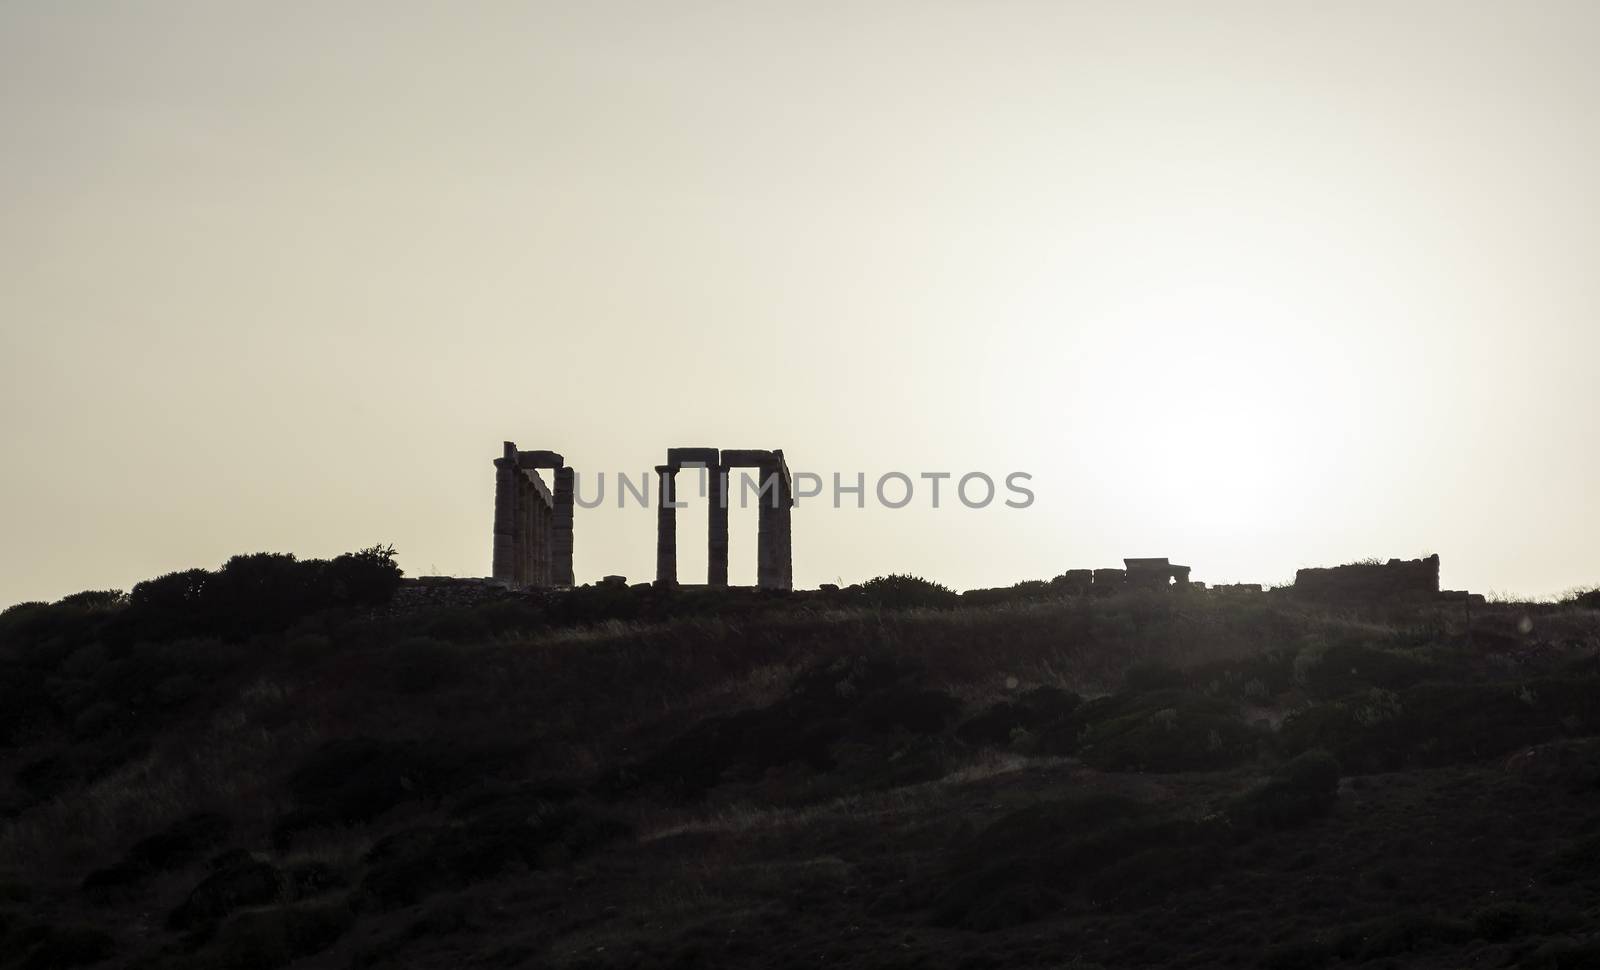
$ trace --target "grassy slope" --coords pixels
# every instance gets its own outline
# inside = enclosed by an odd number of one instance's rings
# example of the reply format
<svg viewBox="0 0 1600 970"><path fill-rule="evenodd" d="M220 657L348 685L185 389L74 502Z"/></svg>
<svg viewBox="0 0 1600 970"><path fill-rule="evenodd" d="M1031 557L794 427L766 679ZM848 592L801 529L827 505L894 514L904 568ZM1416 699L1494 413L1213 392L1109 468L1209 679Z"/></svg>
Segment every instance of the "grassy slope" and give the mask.
<svg viewBox="0 0 1600 970"><path fill-rule="evenodd" d="M0 724L0 966L395 966L1418 966L1593 966L1600 913L1600 742L1600 613L1561 607L1479 607L1470 632L1458 607L1329 612L1278 600L1155 595L1033 601L949 610L876 610L820 595L774 599L738 594L681 609L639 590L582 617L555 600L367 615L332 610L246 642L194 639L151 643L115 635L115 605L0 617L0 653L11 712ZM1311 751L1328 750L1342 767L1329 772Z"/></svg>

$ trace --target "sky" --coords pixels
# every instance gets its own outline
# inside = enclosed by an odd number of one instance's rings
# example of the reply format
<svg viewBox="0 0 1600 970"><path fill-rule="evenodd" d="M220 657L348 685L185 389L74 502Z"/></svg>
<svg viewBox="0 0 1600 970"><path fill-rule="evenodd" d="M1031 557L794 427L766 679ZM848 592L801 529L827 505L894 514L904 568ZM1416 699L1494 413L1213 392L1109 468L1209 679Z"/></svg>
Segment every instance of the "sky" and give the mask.
<svg viewBox="0 0 1600 970"><path fill-rule="evenodd" d="M784 449L792 470L868 481L866 508L808 499L792 515L797 586L907 572L972 589L1158 555L1191 565L1197 581L1287 583L1301 566L1440 553L1445 587L1533 597L1600 585L1600 451L1595 445L1600 296L1600 5L1584 2L1312 2L442 3L6 2L0 17L0 605L110 587L259 550L321 556L392 542L408 574L488 575L495 459L503 441L561 452L583 474L647 473L674 446ZM611 503L576 515L576 579L654 576L655 512ZM880 474L987 473L1001 494L981 510L916 490L906 508L883 508L869 492ZM755 509L733 512L732 582L753 582ZM680 576L705 569L696 521L680 512ZM1002 505L1010 473L1030 475L1028 508Z"/></svg>

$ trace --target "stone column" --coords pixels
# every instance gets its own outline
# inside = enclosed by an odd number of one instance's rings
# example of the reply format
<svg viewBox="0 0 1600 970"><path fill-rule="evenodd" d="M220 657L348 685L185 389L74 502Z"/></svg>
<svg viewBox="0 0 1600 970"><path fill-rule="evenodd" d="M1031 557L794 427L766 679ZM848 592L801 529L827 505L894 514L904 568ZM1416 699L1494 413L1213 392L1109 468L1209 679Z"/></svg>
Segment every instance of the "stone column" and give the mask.
<svg viewBox="0 0 1600 970"><path fill-rule="evenodd" d="M728 584L729 525L727 466L719 465L706 469L710 476L708 504L708 585L724 587Z"/></svg>
<svg viewBox="0 0 1600 970"><path fill-rule="evenodd" d="M555 515L553 504L545 506L543 512L543 542L542 573L543 585L548 587L553 585L554 567L554 527Z"/></svg>
<svg viewBox="0 0 1600 970"><path fill-rule="evenodd" d="M530 584L531 560L532 506L535 496L524 471L518 470L518 493L518 533L517 584L524 586Z"/></svg>
<svg viewBox="0 0 1600 970"><path fill-rule="evenodd" d="M516 530L517 478L521 474L516 465L516 459L512 458L495 459L496 479L493 536L492 575L494 579L514 583L517 551Z"/></svg>
<svg viewBox="0 0 1600 970"><path fill-rule="evenodd" d="M545 504L539 498L539 488L530 477L528 481L528 586L539 586L539 520Z"/></svg>
<svg viewBox="0 0 1600 970"><path fill-rule="evenodd" d="M791 525L793 499L790 489L786 486L787 474L780 474L779 483L779 507L777 513L778 571L781 589L793 590L792 565L792 532Z"/></svg>
<svg viewBox="0 0 1600 970"><path fill-rule="evenodd" d="M553 476L554 516L552 530L552 584L558 586L574 586L573 558L574 544L573 532L574 512L574 469L563 466L554 470Z"/></svg>
<svg viewBox="0 0 1600 970"><path fill-rule="evenodd" d="M537 539L537 566L536 585L547 588L550 584L551 562L551 549L553 509L541 498L536 508L538 524Z"/></svg>
<svg viewBox="0 0 1600 970"><path fill-rule="evenodd" d="M658 527L656 584L664 586L677 584L676 565L676 509L672 504L675 500L675 469L670 466L655 466L659 476L658 499Z"/></svg>
<svg viewBox="0 0 1600 970"><path fill-rule="evenodd" d="M777 466L773 464L762 464L756 469L760 484L758 520L758 549L757 584L760 589L775 589L782 588L780 521L781 485Z"/></svg>

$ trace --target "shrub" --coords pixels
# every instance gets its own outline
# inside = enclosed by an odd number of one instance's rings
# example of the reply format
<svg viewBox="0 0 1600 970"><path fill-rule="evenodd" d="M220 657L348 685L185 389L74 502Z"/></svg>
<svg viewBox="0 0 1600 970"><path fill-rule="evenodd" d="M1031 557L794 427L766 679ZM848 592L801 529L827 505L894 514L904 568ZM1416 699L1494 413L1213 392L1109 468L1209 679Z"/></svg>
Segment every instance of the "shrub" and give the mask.
<svg viewBox="0 0 1600 970"><path fill-rule="evenodd" d="M1358 643L1343 643L1330 646L1306 658L1299 671L1301 683L1314 697L1335 698L1362 692L1372 688L1397 691L1412 687L1427 680L1444 679L1456 671L1446 665L1398 651L1378 648Z"/></svg>
<svg viewBox="0 0 1600 970"><path fill-rule="evenodd" d="M469 745L440 738L412 740L379 740L366 737L330 741L308 755L289 777L289 787L300 807L300 812L280 825L280 835L316 825L353 824L369 821L405 801L438 797L502 773L516 760L516 748L508 743Z"/></svg>
<svg viewBox="0 0 1600 970"><path fill-rule="evenodd" d="M1331 960L1333 955L1331 949L1325 944L1313 940L1275 945L1264 952L1261 963L1263 970L1316 970L1327 965Z"/></svg>
<svg viewBox="0 0 1600 970"><path fill-rule="evenodd" d="M427 693L460 680L463 674L463 658L460 651L443 642L426 637L411 637L396 643L388 652L390 685L398 692L409 694Z"/></svg>
<svg viewBox="0 0 1600 970"><path fill-rule="evenodd" d="M1340 773L1339 763L1327 751L1313 750L1301 754L1279 769L1265 785L1241 797L1231 814L1241 821L1269 828L1284 828L1294 826L1326 814L1335 804Z"/></svg>
<svg viewBox="0 0 1600 970"><path fill-rule="evenodd" d="M874 578L852 589L864 604L882 609L932 608L945 609L959 605L959 596L947 587L935 582L909 575L893 574Z"/></svg>
<svg viewBox="0 0 1600 970"><path fill-rule="evenodd" d="M1124 676L1125 689L1131 691L1148 691L1172 688L1181 688L1185 686L1185 676L1181 671L1170 665L1157 662L1145 661L1130 666Z"/></svg>
<svg viewBox="0 0 1600 970"><path fill-rule="evenodd" d="M94 928L78 926L63 927L36 925L12 935L13 940L25 947L30 941L33 947L19 963L23 970L54 970L97 963L110 957L115 951L115 942L109 934ZM0 958L2 960L22 953L12 953Z"/></svg>
<svg viewBox="0 0 1600 970"><path fill-rule="evenodd" d="M1549 859L1544 868L1545 882L1558 885L1595 880L1600 872L1600 835L1590 835L1575 840L1557 852Z"/></svg>
<svg viewBox="0 0 1600 970"><path fill-rule="evenodd" d="M113 866L90 873L82 883L82 889L91 900L102 903L118 899L132 891L152 874L177 869L194 861L205 852L214 848L226 838L231 828L230 820L225 816L215 813L200 813L179 820L163 830L140 841L130 848L123 860Z"/></svg>
<svg viewBox="0 0 1600 970"><path fill-rule="evenodd" d="M354 605L375 605L388 602L400 585L403 573L395 561L396 551L392 545L376 545L357 552L341 554L327 564L322 577L328 588L327 592L329 599L336 603Z"/></svg>
<svg viewBox="0 0 1600 970"><path fill-rule="evenodd" d="M1166 893L1202 882L1216 867L1219 828L1210 823L1159 816L1151 807L1116 795L1096 794L1031 805L1004 816L953 849L948 858L949 877L934 901L932 917L936 925L991 929L1041 917L1049 911L1045 901L1083 889L1097 905L1140 905Z"/></svg>
<svg viewBox="0 0 1600 970"><path fill-rule="evenodd" d="M272 865L256 860L247 853L229 853L216 859L216 869L194 888L183 903L169 914L167 924L170 929L206 932L231 913L245 907L269 903L278 899L283 889L279 871Z"/></svg>
<svg viewBox="0 0 1600 970"><path fill-rule="evenodd" d="M354 916L348 905L341 903L324 903L311 905L292 905L243 913L228 923L219 934L216 947L220 965L241 970L273 970L326 949L341 937L354 922Z"/></svg>
<svg viewBox="0 0 1600 970"><path fill-rule="evenodd" d="M129 596L120 590L108 590L106 591L85 591L69 595L58 601L57 606L86 610L107 610L119 608L127 604Z"/></svg>
<svg viewBox="0 0 1600 970"><path fill-rule="evenodd" d="M1515 688L1507 684L1423 684L1397 693L1373 687L1367 694L1315 706L1289 716L1280 729L1280 740L1290 753L1321 747L1333 753L1346 768L1362 771L1393 770L1409 766L1432 766L1490 757L1572 733L1591 732L1600 727L1600 678L1592 676L1537 679Z"/></svg>
<svg viewBox="0 0 1600 970"><path fill-rule="evenodd" d="M1349 928L1335 941L1333 949L1341 958L1347 960L1368 961L1395 956L1432 945L1466 942L1473 937L1473 927L1466 922L1448 919L1431 914L1411 912L1375 919Z"/></svg>
<svg viewBox="0 0 1600 970"><path fill-rule="evenodd" d="M381 839L367 855L368 870L361 887L385 906L409 905L441 890L453 889L495 877L510 868L540 869L563 865L631 832L622 822L573 805L550 803L538 790L475 801L469 809L460 809L450 825L410 828Z"/></svg>
<svg viewBox="0 0 1600 970"><path fill-rule="evenodd" d="M1549 940L1518 963L1522 970L1588 970L1600 964L1600 941L1591 940L1583 942L1567 939Z"/></svg>
<svg viewBox="0 0 1600 970"><path fill-rule="evenodd" d="M171 573L137 584L128 598L129 609L119 618L121 642L216 634L234 640L282 632L308 614L329 608L370 606L387 602L398 588L402 575L392 546L374 546L357 552L343 554L332 560L300 560L291 554L261 553L231 557L219 571L195 569Z"/></svg>
<svg viewBox="0 0 1600 970"><path fill-rule="evenodd" d="M1070 737L1075 744L1076 727L1069 724L1072 713L1082 704L1079 695L1058 688L1046 686L1027 691L1015 700L996 703L968 720L957 728L956 737L969 744L1007 745L1022 732L1044 732L1060 736L1055 739L1064 745Z"/></svg>
<svg viewBox="0 0 1600 970"><path fill-rule="evenodd" d="M1257 733L1239 719L1232 704L1189 691L1161 690L1144 693L1115 695L1086 703L1075 712L1073 722L1082 726L1077 751L1086 763L1102 770L1186 771L1215 769L1239 764L1255 756L1258 743Z"/></svg>
<svg viewBox="0 0 1600 970"><path fill-rule="evenodd" d="M1538 908L1520 903L1496 903L1479 910L1473 917L1474 927L1479 938L1492 942L1504 942L1537 932L1545 922Z"/></svg>

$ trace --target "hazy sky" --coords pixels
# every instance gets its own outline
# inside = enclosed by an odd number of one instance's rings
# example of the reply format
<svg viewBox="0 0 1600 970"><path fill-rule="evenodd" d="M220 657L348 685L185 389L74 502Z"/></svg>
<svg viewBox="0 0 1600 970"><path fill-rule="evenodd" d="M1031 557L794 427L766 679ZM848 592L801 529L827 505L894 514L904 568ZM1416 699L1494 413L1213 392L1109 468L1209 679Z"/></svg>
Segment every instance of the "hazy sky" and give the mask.
<svg viewBox="0 0 1600 970"><path fill-rule="evenodd" d="M1033 507L845 509L810 502L794 512L794 578L805 586L908 570L960 587L996 585L1153 554L1193 565L1196 580L1283 582L1300 566L1440 552L1447 587L1544 595L1600 581L1600 326L1600 4L1589 2L634 3L107 3L5 0L0 18L0 604L109 587L255 550L321 555L393 541L408 573L488 574L494 467L502 439L563 452L582 471L648 471L671 445L785 449L793 468L822 472L1031 472ZM654 512L610 505L577 516L577 579L653 576ZM734 516L734 582L754 578L754 509ZM705 566L694 515L679 523L685 579Z"/></svg>

